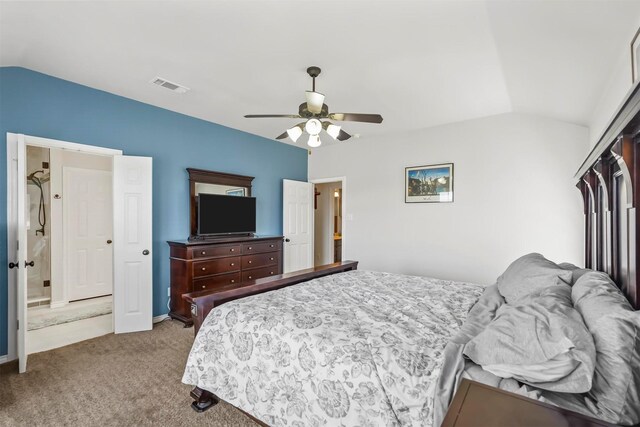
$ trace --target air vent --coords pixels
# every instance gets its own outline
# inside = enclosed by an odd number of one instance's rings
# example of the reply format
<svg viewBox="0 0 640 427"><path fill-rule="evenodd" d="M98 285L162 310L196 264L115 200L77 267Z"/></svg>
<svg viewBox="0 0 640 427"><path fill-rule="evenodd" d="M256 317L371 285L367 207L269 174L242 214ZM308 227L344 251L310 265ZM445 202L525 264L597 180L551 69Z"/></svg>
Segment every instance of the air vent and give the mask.
<svg viewBox="0 0 640 427"><path fill-rule="evenodd" d="M188 88L160 77L156 77L149 82L154 84L178 93L185 93L190 89Z"/></svg>

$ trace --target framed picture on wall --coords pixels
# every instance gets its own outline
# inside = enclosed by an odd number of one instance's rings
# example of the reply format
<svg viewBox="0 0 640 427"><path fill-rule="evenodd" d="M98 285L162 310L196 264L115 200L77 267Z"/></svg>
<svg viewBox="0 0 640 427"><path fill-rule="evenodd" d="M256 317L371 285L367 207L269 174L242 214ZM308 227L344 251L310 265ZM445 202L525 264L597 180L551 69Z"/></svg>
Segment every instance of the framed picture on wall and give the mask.
<svg viewBox="0 0 640 427"><path fill-rule="evenodd" d="M409 167L405 168L405 203L434 203L453 202L453 163Z"/></svg>
<svg viewBox="0 0 640 427"><path fill-rule="evenodd" d="M640 64L640 29L638 29L631 43L631 53L632 75L632 83L634 83L638 80L639 76Z"/></svg>

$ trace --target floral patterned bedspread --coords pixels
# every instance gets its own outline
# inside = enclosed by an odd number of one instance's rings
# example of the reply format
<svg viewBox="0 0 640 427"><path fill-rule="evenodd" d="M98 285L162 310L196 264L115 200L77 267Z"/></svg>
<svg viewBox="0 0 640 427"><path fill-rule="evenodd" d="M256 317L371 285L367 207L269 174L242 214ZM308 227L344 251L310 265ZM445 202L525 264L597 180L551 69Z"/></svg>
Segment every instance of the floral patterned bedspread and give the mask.
<svg viewBox="0 0 640 427"><path fill-rule="evenodd" d="M353 271L329 276L270 292L230 302L212 310L199 331L188 359L183 382L212 392L221 398L272 426L309 426L338 425L361 426L432 425L433 395L442 364L443 350L450 337L456 333L484 288L478 285L378 272Z"/></svg>

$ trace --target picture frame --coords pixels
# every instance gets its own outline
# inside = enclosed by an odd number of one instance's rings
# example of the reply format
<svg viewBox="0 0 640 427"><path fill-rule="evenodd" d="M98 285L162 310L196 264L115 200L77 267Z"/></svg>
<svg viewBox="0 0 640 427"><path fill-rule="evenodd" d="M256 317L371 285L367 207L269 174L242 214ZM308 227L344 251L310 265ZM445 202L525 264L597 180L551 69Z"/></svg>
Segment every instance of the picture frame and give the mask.
<svg viewBox="0 0 640 427"><path fill-rule="evenodd" d="M405 203L450 203L454 201L454 163L443 163L439 164L407 167L405 169Z"/></svg>
<svg viewBox="0 0 640 427"><path fill-rule="evenodd" d="M234 189L229 189L225 191L226 195L233 196L237 196L242 197L246 196L246 189L244 188L232 188Z"/></svg>
<svg viewBox="0 0 640 427"><path fill-rule="evenodd" d="M630 48L631 52L632 84L635 84L639 77L640 73L640 28L639 28L631 42Z"/></svg>

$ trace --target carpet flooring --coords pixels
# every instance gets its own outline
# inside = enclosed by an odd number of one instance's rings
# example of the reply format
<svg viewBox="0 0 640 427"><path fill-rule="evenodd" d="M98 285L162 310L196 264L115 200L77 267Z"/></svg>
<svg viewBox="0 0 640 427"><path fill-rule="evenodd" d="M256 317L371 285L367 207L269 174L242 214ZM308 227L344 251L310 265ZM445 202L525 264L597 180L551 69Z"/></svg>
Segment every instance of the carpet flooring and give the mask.
<svg viewBox="0 0 640 427"><path fill-rule="evenodd" d="M190 408L189 387L181 383L183 371L193 338L193 328L184 329L179 322L166 320L155 325L152 331L117 335L112 334L46 352L30 355L28 359L28 372L17 375L17 365L13 363L0 366L0 426L144 426L148 425L169 426L257 426L254 422L232 406L222 402L200 415Z"/></svg>

